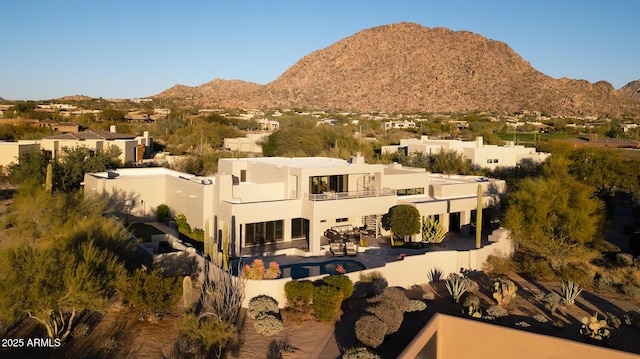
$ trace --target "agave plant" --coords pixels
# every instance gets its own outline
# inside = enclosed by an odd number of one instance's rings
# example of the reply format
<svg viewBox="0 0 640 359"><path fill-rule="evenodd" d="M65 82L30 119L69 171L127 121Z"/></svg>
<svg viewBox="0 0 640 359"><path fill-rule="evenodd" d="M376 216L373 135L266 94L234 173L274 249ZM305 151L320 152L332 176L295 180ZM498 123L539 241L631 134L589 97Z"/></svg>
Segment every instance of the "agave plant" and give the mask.
<svg viewBox="0 0 640 359"><path fill-rule="evenodd" d="M569 306L575 304L575 300L579 294L584 290L580 288L578 284L569 279L566 284L563 281L561 284L561 292L563 296L563 300L562 300L564 304Z"/></svg>
<svg viewBox="0 0 640 359"><path fill-rule="evenodd" d="M445 284L450 294L456 303L458 303L461 297L467 290L469 286L469 282L463 277L455 273L451 273L446 280Z"/></svg>

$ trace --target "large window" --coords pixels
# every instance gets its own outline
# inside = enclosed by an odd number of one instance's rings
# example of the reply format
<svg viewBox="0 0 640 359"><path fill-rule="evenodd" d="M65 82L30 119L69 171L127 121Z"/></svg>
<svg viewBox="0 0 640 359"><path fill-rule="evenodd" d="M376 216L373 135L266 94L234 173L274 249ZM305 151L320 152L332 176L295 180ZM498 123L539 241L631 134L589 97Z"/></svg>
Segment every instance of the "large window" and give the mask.
<svg viewBox="0 0 640 359"><path fill-rule="evenodd" d="M252 223L245 224L245 246L248 246L279 241L283 241L283 220L278 220L276 221L272 221Z"/></svg>
<svg viewBox="0 0 640 359"><path fill-rule="evenodd" d="M308 238L309 232L309 220L302 218L295 218L291 220L291 238L293 239L304 238Z"/></svg>
<svg viewBox="0 0 640 359"><path fill-rule="evenodd" d="M333 175L331 176L316 176L310 177L310 185L309 192L312 194L318 194L329 191L336 192L348 192L348 175Z"/></svg>
<svg viewBox="0 0 640 359"><path fill-rule="evenodd" d="M411 195L424 194L424 187L419 187L421 188L416 188L398 189L397 191L397 195L400 196Z"/></svg>

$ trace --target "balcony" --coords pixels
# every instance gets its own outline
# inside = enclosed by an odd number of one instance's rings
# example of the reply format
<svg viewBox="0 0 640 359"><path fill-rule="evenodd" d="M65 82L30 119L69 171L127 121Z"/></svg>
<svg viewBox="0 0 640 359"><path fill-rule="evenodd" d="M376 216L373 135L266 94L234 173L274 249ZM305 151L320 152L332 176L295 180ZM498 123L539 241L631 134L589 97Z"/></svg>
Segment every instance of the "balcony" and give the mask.
<svg viewBox="0 0 640 359"><path fill-rule="evenodd" d="M344 192L338 192L326 191L322 193L316 194L308 194L308 199L311 201L319 201L342 200L347 199L366 198L373 197L392 196L396 196L396 190L388 188L380 188L382 189L368 190L363 190Z"/></svg>

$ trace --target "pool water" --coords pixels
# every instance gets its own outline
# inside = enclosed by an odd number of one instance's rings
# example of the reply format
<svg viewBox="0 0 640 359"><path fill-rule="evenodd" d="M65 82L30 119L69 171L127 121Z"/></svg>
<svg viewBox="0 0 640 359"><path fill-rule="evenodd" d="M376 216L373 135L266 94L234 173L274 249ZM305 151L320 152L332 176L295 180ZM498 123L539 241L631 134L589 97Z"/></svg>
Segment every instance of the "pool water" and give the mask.
<svg viewBox="0 0 640 359"><path fill-rule="evenodd" d="M342 267L346 273L367 269L363 264L355 260L339 259L334 259L328 261L317 263L298 263L280 266L281 272L281 277L285 278L290 277L293 279L297 279L327 274L333 275L342 274L336 270L337 265Z"/></svg>

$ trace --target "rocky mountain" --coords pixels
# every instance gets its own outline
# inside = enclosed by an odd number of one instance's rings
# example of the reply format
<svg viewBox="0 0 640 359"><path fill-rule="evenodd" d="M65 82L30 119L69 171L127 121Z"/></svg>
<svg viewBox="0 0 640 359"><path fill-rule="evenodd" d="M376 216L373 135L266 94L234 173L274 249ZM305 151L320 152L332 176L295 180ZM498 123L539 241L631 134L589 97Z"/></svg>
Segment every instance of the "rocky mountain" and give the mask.
<svg viewBox="0 0 640 359"><path fill-rule="evenodd" d="M215 79L212 81L195 87L191 87L178 84L153 97L166 99L177 98L185 99L199 105L226 104L235 101L250 93L258 91L264 86L258 84L239 80L231 80ZM227 107L237 107L235 106L224 106Z"/></svg>
<svg viewBox="0 0 640 359"><path fill-rule="evenodd" d="M633 101L604 80L593 84L584 80L554 79L536 70L507 45L467 31L454 31L444 28L428 28L412 23L399 23L364 30L304 57L286 71L276 80L266 85L261 85L239 81L216 80L197 87L175 86L156 97L190 99L201 105L228 107L282 107L325 108L356 111L454 112L485 111L509 113L520 109L559 115L584 115L605 114L618 115L623 112L640 112L640 102Z"/></svg>
<svg viewBox="0 0 640 359"><path fill-rule="evenodd" d="M640 80L636 80L628 83L620 89L620 92L633 100L638 101L640 101Z"/></svg>

